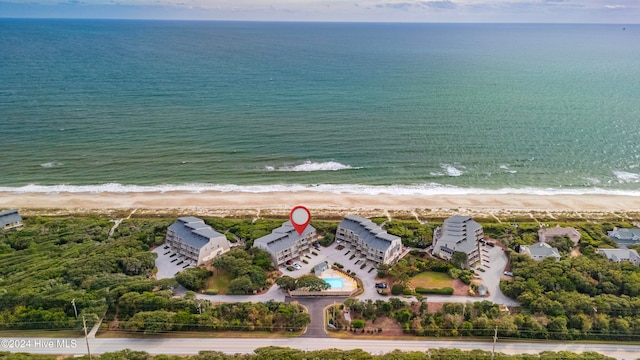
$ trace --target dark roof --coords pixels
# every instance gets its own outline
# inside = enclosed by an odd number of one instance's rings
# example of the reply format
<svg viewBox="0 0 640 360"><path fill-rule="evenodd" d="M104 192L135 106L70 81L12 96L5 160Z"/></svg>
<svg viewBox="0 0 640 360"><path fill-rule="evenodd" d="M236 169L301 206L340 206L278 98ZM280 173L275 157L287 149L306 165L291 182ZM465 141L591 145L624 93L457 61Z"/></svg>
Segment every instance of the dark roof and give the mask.
<svg viewBox="0 0 640 360"><path fill-rule="evenodd" d="M6 210L8 211L4 211L0 212L0 227L3 227L9 224L15 223L22 222L22 219L17 210Z"/></svg>
<svg viewBox="0 0 640 360"><path fill-rule="evenodd" d="M285 249L291 248L293 246L299 241L307 236L311 233L317 231L311 224L306 227L302 234L297 233L290 221L286 221L282 226L273 230L272 233L255 240L254 242L254 246L261 244L266 247L275 254L276 253Z"/></svg>
<svg viewBox="0 0 640 360"><path fill-rule="evenodd" d="M168 228L172 231L186 243L194 247L199 249L206 245L212 238L216 238L224 235L214 230L209 226L204 223L201 219L189 216L190 217L182 217Z"/></svg>
<svg viewBox="0 0 640 360"><path fill-rule="evenodd" d="M378 225L374 223L370 220L356 215L348 215L339 225L339 227L350 230L357 234L362 239L372 248L383 251L387 251L394 241L401 240L400 237L390 234L389 234ZM397 246L399 246L399 241Z"/></svg>

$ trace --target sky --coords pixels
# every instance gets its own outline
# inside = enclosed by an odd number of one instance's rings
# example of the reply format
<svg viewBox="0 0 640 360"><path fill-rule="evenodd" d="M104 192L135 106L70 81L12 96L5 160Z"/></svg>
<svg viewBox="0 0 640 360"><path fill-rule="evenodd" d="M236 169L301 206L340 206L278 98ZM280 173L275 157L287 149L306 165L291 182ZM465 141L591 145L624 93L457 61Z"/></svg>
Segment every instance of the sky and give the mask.
<svg viewBox="0 0 640 360"><path fill-rule="evenodd" d="M126 19L231 20L283 21L424 22L431 22L568 23L594 23L635 24L640 23L640 0L25 0L0 0L0 18L101 18Z"/></svg>

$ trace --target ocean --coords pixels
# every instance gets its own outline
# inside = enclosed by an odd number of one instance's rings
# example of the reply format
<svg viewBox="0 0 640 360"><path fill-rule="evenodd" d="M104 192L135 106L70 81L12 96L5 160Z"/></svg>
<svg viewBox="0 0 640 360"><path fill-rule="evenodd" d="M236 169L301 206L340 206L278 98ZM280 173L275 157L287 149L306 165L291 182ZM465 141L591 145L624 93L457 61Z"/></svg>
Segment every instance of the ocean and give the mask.
<svg viewBox="0 0 640 360"><path fill-rule="evenodd" d="M388 194L619 194L640 195L640 25L442 24L222 22L0 19L0 192L105 192L233 190L254 192L311 190L341 193Z"/></svg>

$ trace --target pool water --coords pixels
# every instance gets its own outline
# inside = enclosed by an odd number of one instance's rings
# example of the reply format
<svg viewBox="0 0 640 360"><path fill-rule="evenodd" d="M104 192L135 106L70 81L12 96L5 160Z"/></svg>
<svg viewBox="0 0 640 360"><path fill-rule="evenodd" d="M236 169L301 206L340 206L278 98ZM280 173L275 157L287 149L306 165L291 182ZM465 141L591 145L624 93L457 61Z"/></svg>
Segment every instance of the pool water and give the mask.
<svg viewBox="0 0 640 360"><path fill-rule="evenodd" d="M332 289L341 288L344 286L342 278L322 278L325 282L329 283Z"/></svg>

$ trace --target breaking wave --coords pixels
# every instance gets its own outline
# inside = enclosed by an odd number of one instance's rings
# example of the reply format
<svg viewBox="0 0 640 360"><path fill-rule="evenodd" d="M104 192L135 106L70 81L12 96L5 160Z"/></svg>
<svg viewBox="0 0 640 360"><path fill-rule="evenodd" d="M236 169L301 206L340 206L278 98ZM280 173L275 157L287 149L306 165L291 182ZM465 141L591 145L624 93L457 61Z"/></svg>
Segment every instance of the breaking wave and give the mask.
<svg viewBox="0 0 640 360"><path fill-rule="evenodd" d="M616 177L618 181L618 183L636 183L640 182L640 174L638 173L634 173L622 171L613 171L613 173Z"/></svg>
<svg viewBox="0 0 640 360"><path fill-rule="evenodd" d="M466 188L435 183L407 185L371 185L349 184L318 184L314 185L296 184L255 185L215 184L170 184L145 186L141 185L127 185L115 183L96 185L38 185L32 184L19 187L0 187L0 192L19 193L43 193L47 194L70 193L151 193L184 192L199 193L208 191L227 192L262 193L277 192L301 192L306 191L323 193L377 195L383 194L394 195L462 195L472 194L481 195L502 195L506 194L525 195L588 195L592 194L640 196L640 190L612 190L595 187L567 189L543 188L506 188L496 189Z"/></svg>
<svg viewBox="0 0 640 360"><path fill-rule="evenodd" d="M41 167L44 168L52 168L59 167L64 165L64 163L56 161L51 161L53 162L48 162L40 164Z"/></svg>
<svg viewBox="0 0 640 360"><path fill-rule="evenodd" d="M274 171L274 170L286 172L303 172L326 171L335 171L351 169L361 169L358 167L354 167L337 162L333 161L323 162L313 162L308 160L303 163L298 165L292 166L285 166L277 168L270 166L266 166L265 169L267 171Z"/></svg>

